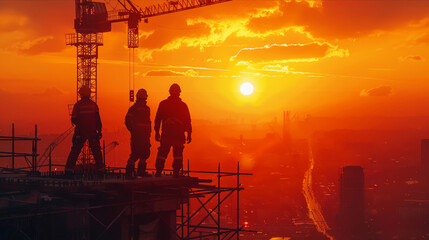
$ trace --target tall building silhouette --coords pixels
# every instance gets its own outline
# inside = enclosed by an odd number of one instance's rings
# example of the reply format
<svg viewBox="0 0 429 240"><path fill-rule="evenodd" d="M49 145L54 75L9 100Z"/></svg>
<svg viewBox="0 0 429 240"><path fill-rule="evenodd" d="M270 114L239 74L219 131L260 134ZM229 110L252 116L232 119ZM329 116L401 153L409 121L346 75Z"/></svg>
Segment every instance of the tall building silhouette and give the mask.
<svg viewBox="0 0 429 240"><path fill-rule="evenodd" d="M284 111L283 114L283 118L282 133L283 141L286 143L290 143L291 136L290 131L290 112L288 111Z"/></svg>
<svg viewBox="0 0 429 240"><path fill-rule="evenodd" d="M344 240L362 239L365 235L365 211L364 176L363 168L359 166L346 166L341 169L339 183L339 196L340 200L339 211L337 217L337 224L336 229L337 235L337 239Z"/></svg>
<svg viewBox="0 0 429 240"><path fill-rule="evenodd" d="M416 239L424 237L429 235L429 165L429 139L421 139L421 154L420 181L419 186L418 197L412 196L405 199L398 207L398 212L400 219L400 226L401 234L400 239Z"/></svg>

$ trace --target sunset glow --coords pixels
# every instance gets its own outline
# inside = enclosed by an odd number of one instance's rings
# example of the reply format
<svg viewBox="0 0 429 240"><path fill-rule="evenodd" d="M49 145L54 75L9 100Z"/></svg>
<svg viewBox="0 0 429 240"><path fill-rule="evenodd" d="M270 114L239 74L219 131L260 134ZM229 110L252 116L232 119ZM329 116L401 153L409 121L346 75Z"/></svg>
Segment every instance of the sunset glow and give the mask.
<svg viewBox="0 0 429 240"><path fill-rule="evenodd" d="M184 96L192 107L194 116L201 119L210 118L220 119L221 111L240 118L236 113L245 111L229 91L238 91L231 84L237 79L252 77L258 84L257 88L263 97L254 98L254 110L268 120L279 114L279 109L289 108L304 114L327 116L395 116L404 115L411 116L429 114L429 101L420 101L429 90L427 82L428 38L428 1L392 1L386 9L384 1L291 1L279 0L253 1L236 0L222 4L150 18L148 23L140 24L140 48L135 50L134 88L146 87L150 96L148 104L154 106L169 93L165 90L172 82L180 82ZM67 122L67 105L75 101L76 88L76 47L65 46L64 35L73 32L74 1L3 1L0 13L1 49L1 96L8 99L12 104L0 104L1 111L11 113L16 122L26 122L28 118L11 110L18 108L38 118L37 122L46 128L60 131ZM98 99L106 127L114 128L120 126L128 105L129 79L129 53L126 47L126 24L112 24L113 32L103 33L104 45L99 47L98 90ZM19 104L17 100L30 93L37 94L31 98L31 103L46 104L46 95L56 96L55 107L38 109L27 104ZM161 2L136 0L136 4L140 6ZM10 120L2 118L1 126L9 125ZM106 1L108 10L116 6L110 1ZM44 17L49 15L56 19L54 23ZM251 114L255 120L261 117ZM382 8L386 11L373 11Z"/></svg>
<svg viewBox="0 0 429 240"><path fill-rule="evenodd" d="M37 136L37 146L18 141L0 143L0 153L12 150L21 153L37 149L37 153L15 157L6 156L0 165L0 172L32 164L25 156L34 161L45 155L58 171L63 171L73 142L71 131L75 129L71 119L79 85L91 85L97 107L91 102L97 118L97 134L90 134L93 143L102 142L105 165L124 172L131 152L132 136L140 140L132 130L145 129L145 155L148 172L157 170L156 161L165 161L165 170L183 165L186 174L210 172L219 173L225 183L240 181L240 194L230 196L244 205L237 209L228 201L221 209L209 204L200 209L215 213L214 217L204 219L198 214L182 228L182 232L201 233L189 227L200 220L203 225L218 218L228 222L217 225L227 227L244 224L247 230L256 230L255 235L243 240L264 239L416 239L429 235L429 176L424 190L422 177L429 174L429 0L223 0L219 2L215 0L0 0L0 136ZM349 198L360 202L362 209L340 205L340 173L347 165L362 168L362 198ZM361 237L337 237L341 217L362 222L374 234ZM148 97L140 97L138 103L145 104L142 116L148 121L130 127L125 125L127 112L136 102L139 89L145 89ZM164 112L186 112L164 118L167 124L156 123L158 108L165 99L174 103ZM167 152L170 141L161 140L163 128L180 131L171 135L181 138L170 142L179 145L186 139L185 145ZM32 198L15 198L18 204L7 201L10 206L20 207L21 203L46 200L44 193ZM125 209L122 216L101 221L100 228L114 219L120 222L132 212ZM152 225L148 220L145 227L138 227L129 217L134 232L141 232ZM199 175L208 186L218 184L215 178ZM236 179L223 171L253 173ZM222 182L216 201L229 194ZM161 142L166 143L163 155L157 155ZM349 217L348 210L360 211L357 217ZM109 235L108 231L120 228L108 226L104 234ZM207 233L221 229L207 227ZM88 29L79 28L86 20ZM192 202L191 210L199 209ZM173 203L187 203L184 199ZM182 122L177 116L187 117ZM150 8L156 4L164 6Z"/></svg>

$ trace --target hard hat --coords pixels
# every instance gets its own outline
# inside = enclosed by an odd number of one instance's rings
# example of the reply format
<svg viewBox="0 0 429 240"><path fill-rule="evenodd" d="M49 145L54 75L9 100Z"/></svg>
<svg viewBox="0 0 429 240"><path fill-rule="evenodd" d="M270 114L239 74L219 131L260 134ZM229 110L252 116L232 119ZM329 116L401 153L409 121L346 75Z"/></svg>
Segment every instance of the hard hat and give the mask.
<svg viewBox="0 0 429 240"><path fill-rule="evenodd" d="M171 85L169 90L170 94L175 95L180 94L181 90L180 86L176 83L175 83Z"/></svg>
<svg viewBox="0 0 429 240"><path fill-rule="evenodd" d="M79 93L81 97L81 98L86 97L90 97L91 93L91 91L89 87L85 85L84 85L79 89Z"/></svg>
<svg viewBox="0 0 429 240"><path fill-rule="evenodd" d="M137 99L147 99L148 95L146 90L144 89L139 89L136 95Z"/></svg>

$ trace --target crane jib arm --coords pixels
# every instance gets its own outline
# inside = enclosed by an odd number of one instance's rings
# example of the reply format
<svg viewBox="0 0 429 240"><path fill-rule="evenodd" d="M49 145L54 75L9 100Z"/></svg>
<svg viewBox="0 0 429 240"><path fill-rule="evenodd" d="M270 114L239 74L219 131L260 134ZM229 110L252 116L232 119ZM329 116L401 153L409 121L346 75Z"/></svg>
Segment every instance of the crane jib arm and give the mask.
<svg viewBox="0 0 429 240"><path fill-rule="evenodd" d="M131 13L138 13L140 19L143 19L156 16L177 12L216 4L228 2L233 0L179 0L173 1L175 0L171 0L160 4L153 5L138 9L136 6L132 5L132 9L125 8L127 9L118 12L109 16L110 22L117 22L128 21L129 15ZM131 4L133 2L127 1ZM125 4L122 5L125 7Z"/></svg>
<svg viewBox="0 0 429 240"><path fill-rule="evenodd" d="M142 18L146 18L170 13L175 12L201 7L227 2L232 0L178 0L176 1L167 1L161 4L154 5L140 9L140 13Z"/></svg>

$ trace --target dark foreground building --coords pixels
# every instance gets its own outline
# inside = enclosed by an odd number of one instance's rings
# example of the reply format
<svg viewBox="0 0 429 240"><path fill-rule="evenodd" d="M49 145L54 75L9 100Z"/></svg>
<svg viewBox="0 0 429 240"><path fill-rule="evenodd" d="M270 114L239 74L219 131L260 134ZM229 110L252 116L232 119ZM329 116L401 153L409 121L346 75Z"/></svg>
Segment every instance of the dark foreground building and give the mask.
<svg viewBox="0 0 429 240"><path fill-rule="evenodd" d="M337 217L337 222L336 231L337 239L342 240L364 239L366 230L365 225L365 209L364 186L364 175L363 168L359 166L347 166L341 169L340 177L339 192L340 202L339 211Z"/></svg>
<svg viewBox="0 0 429 240"><path fill-rule="evenodd" d="M417 197L413 197L405 199L398 207L398 213L400 218L400 222L399 233L401 239L417 239L421 238L426 239L429 235L429 139L421 139L421 167L420 171L421 176L419 185L420 185Z"/></svg>
<svg viewBox="0 0 429 240"><path fill-rule="evenodd" d="M421 184L425 200L429 200L429 139L422 139L421 142Z"/></svg>

